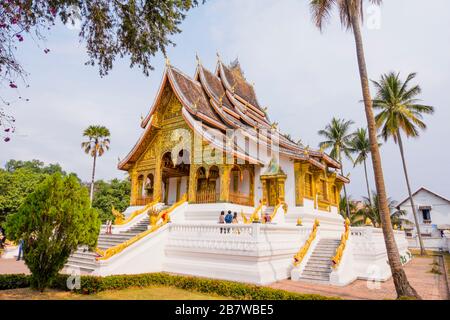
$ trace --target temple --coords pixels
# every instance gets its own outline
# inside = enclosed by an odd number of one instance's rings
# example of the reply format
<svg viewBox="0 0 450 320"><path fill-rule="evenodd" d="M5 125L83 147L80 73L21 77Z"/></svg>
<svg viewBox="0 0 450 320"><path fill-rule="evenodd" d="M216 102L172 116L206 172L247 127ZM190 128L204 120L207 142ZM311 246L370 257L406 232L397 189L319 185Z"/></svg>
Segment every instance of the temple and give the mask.
<svg viewBox="0 0 450 320"><path fill-rule="evenodd" d="M164 204L171 204L179 200L183 194L187 193L189 203L227 203L253 207L261 201L269 207L274 207L281 201L293 208L298 207L336 213L341 186L350 181L338 173L339 163L322 151L311 150L290 140L287 135L281 134L268 118L267 112L259 103L252 85L246 81L238 61L226 66L219 58L215 72L208 71L198 60L195 76L190 77L168 63L157 96L148 114L140 124L144 130L139 140L124 160L120 162L119 169L128 171L132 181L131 206L146 205L158 197Z"/></svg>
<svg viewBox="0 0 450 320"><path fill-rule="evenodd" d="M82 247L70 257L65 267L66 272L79 271L95 275L129 274L161 271L260 284L266 284L285 279L345 285L357 279L382 281L391 277L382 230L374 227L369 220L363 227L350 227L350 221L339 214L340 190L349 180L339 174L341 164L321 150L313 150L293 141L289 135L281 133L257 99L253 85L247 81L237 60L226 66L219 58L214 72L207 70L197 58L197 67L194 75L190 77L167 62L157 95L148 113L141 121L142 134L126 157L119 163L118 168L128 172L131 180L131 204L123 213L111 208L116 220L111 230L103 226L94 251ZM403 231L395 230L395 237L403 264L411 259ZM233 223L218 223L221 211L233 214Z"/></svg>

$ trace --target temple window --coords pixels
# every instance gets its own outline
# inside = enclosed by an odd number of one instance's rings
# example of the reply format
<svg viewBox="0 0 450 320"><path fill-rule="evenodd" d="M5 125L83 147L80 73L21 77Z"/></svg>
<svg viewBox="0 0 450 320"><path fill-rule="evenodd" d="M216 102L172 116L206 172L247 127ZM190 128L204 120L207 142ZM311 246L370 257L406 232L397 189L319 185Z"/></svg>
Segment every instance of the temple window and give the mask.
<svg viewBox="0 0 450 320"><path fill-rule="evenodd" d="M137 182L138 186L138 192L137 194L139 199L140 198L143 196L143 187L144 177L143 175L139 175Z"/></svg>
<svg viewBox="0 0 450 320"><path fill-rule="evenodd" d="M337 204L338 201L337 196L337 188L334 184L331 189L332 190L331 194L332 198L332 202L336 204Z"/></svg>
<svg viewBox="0 0 450 320"><path fill-rule="evenodd" d="M326 181L324 179L320 179L320 181L319 196L320 194L323 200L328 200L327 185Z"/></svg>
<svg viewBox="0 0 450 320"><path fill-rule="evenodd" d="M305 195L309 197L313 197L312 182L312 174L308 173L306 173L305 176Z"/></svg>

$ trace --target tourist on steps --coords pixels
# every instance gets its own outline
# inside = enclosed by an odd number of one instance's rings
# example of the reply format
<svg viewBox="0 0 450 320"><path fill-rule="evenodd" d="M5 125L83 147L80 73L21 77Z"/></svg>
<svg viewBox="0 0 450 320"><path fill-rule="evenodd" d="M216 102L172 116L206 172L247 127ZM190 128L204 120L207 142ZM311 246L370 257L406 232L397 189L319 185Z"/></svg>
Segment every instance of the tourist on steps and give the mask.
<svg viewBox="0 0 450 320"><path fill-rule="evenodd" d="M228 210L228 212L226 216L225 217L225 223L227 224L231 224L233 219L233 216L230 210ZM226 232L228 233L230 232L230 228L227 228Z"/></svg>
<svg viewBox="0 0 450 320"><path fill-rule="evenodd" d="M225 222L225 212L223 211L222 210L219 217L219 221L218 223L220 224L224 224ZM224 228L220 228L220 233L223 233L224 232Z"/></svg>

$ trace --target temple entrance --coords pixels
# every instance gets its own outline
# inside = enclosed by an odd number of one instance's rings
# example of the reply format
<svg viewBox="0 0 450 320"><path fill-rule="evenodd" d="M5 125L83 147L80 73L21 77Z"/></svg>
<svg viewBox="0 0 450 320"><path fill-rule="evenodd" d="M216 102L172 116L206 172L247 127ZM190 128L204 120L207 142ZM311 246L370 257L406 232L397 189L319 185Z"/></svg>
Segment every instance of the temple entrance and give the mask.
<svg viewBox="0 0 450 320"><path fill-rule="evenodd" d="M198 168L196 175L197 184L196 193L196 203L214 203L218 201L220 194L220 179L219 168L215 165L210 167L208 171L203 167Z"/></svg>
<svg viewBox="0 0 450 320"><path fill-rule="evenodd" d="M166 152L162 158L162 191L162 202L169 205L179 201L184 194L188 192L190 165L189 166L190 160L189 152L185 150L180 150L174 157L170 152Z"/></svg>
<svg viewBox="0 0 450 320"><path fill-rule="evenodd" d="M230 202L237 204L253 206L252 191L252 183L251 181L252 177L250 172L248 168L242 168L238 166L234 166L230 171L230 175L229 198Z"/></svg>
<svg viewBox="0 0 450 320"><path fill-rule="evenodd" d="M268 179L266 183L266 185L267 191L266 189L267 195L267 204L269 207L276 206L278 201L279 195L278 189L276 184L276 180L274 179Z"/></svg>

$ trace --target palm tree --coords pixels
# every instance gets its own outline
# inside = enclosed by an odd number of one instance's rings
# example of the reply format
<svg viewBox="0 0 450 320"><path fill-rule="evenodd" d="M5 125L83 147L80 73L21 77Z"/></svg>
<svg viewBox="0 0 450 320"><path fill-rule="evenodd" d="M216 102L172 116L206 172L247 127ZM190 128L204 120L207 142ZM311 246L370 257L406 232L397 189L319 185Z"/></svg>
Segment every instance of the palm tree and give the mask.
<svg viewBox="0 0 450 320"><path fill-rule="evenodd" d="M369 218L373 222L375 227L379 227L381 224L380 209L378 203L378 196L376 192L373 192L371 198L374 200L371 203L368 197L363 197L364 201L364 209L361 210L364 212L365 218ZM396 209L396 202L390 198L388 198L388 205L390 212L391 222L392 226L396 225L398 226L412 223L408 220L403 217L407 214L405 210L400 210Z"/></svg>
<svg viewBox="0 0 450 320"><path fill-rule="evenodd" d="M380 213L387 254L396 290L398 296L407 296L420 298L415 290L409 283L401 263L398 249L391 224L386 192L379 148L377 141L377 131L372 106L367 69L365 59L361 29L361 24L363 16L363 11L364 0L310 0L310 3L313 19L317 27L322 30L332 11L335 7L338 9L341 23L347 30L351 30L354 36L359 72L370 143L371 155L373 165L376 187L377 192L379 196ZM381 5L382 0L369 0L369 2L375 5Z"/></svg>
<svg viewBox="0 0 450 320"><path fill-rule="evenodd" d="M326 140L319 143L319 147L323 149L331 149L330 156L339 161L341 166L341 173L344 177L344 172L342 158L342 152L351 160L351 156L348 147L350 141L353 135L349 132L350 130L350 126L354 123L352 120L336 119L334 116L330 124L326 125L325 129L318 131L318 134L326 139ZM350 211L346 188L344 183L344 196L346 200L346 211L347 217L350 217Z"/></svg>
<svg viewBox="0 0 450 320"><path fill-rule="evenodd" d="M395 143L398 143L402 161L407 188L415 222L421 250L421 255L425 255L425 251L418 222L417 214L410 186L401 134L402 130L406 137L419 137L419 129L425 129L426 125L422 120L424 114L432 114L434 110L433 106L421 105L416 97L421 93L420 85L416 85L411 88L408 87L410 81L415 79L416 73L410 73L407 77L405 81L401 81L399 73L391 72L382 76L380 81L372 81L378 91L373 102L373 107L381 112L375 116L376 126L381 129L381 135L385 141L392 137Z"/></svg>
<svg viewBox="0 0 450 320"><path fill-rule="evenodd" d="M370 144L369 140L367 136L367 130L363 128L359 128L355 133L352 140L350 141L348 146L350 153L357 155L353 162L354 163L354 167L359 164L363 163L365 175L367 191L369 202L371 206L372 204L371 194L368 177L366 161L370 153Z"/></svg>
<svg viewBox="0 0 450 320"><path fill-rule="evenodd" d="M82 142L81 146L84 150L86 154L90 154L93 158L93 162L92 177L90 188L90 199L92 203L93 198L95 175L96 159L104 154L105 151L109 149L110 138L110 133L109 129L103 126L92 125L84 130L83 136L89 138L89 141Z"/></svg>
<svg viewBox="0 0 450 320"><path fill-rule="evenodd" d="M349 215L350 225L353 226L360 226L364 224L365 218L366 217L363 210L358 209L357 203L350 198L352 197L348 197L348 203L350 211L350 217ZM344 219L348 217L346 213L347 209L347 202L345 198L341 198L340 200L339 207L339 213Z"/></svg>

